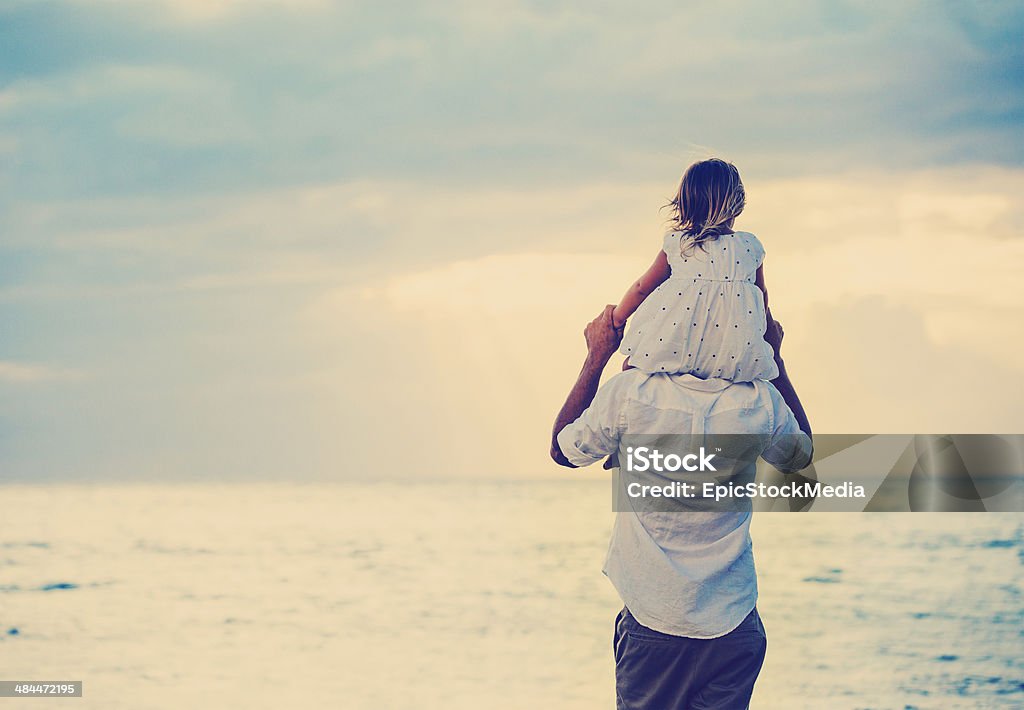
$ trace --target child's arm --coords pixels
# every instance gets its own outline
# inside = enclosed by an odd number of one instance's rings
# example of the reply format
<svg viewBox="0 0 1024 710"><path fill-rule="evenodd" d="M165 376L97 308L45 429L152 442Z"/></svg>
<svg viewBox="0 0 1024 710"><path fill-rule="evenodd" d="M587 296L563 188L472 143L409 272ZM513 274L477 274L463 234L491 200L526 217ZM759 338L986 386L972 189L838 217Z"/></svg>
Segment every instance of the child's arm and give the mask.
<svg viewBox="0 0 1024 710"><path fill-rule="evenodd" d="M634 313L648 295L666 280L672 272L664 251L660 251L653 263L643 275L629 288L613 311L613 324L615 328L621 328L629 317Z"/></svg>

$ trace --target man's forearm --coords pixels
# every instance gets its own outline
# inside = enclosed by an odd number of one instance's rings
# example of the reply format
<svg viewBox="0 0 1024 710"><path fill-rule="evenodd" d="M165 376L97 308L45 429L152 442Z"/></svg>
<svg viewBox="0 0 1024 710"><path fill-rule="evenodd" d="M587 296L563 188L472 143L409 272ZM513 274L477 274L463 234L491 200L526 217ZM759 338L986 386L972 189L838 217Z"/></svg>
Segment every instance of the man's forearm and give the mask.
<svg viewBox="0 0 1024 710"><path fill-rule="evenodd" d="M776 363L780 373L778 377L771 381L782 396L786 403L793 412L801 431L812 437L811 428L808 419L793 385L789 377L781 356L776 356Z"/></svg>
<svg viewBox="0 0 1024 710"><path fill-rule="evenodd" d="M557 442L557 436L567 425L573 422L590 406L597 392L602 373L610 357L596 356L589 352L580 373L556 418L552 432L551 447L551 457L558 464L569 467L575 467L563 454Z"/></svg>

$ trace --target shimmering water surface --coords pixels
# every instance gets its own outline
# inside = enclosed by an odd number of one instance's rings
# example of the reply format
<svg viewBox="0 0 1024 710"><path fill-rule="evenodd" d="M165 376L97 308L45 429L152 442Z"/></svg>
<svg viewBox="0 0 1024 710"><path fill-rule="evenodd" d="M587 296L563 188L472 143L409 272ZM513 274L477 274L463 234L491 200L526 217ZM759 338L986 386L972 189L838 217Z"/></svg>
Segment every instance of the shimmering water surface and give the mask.
<svg viewBox="0 0 1024 710"><path fill-rule="evenodd" d="M593 479L561 482L292 485L69 486L1 487L4 514L0 523L0 665L3 679L84 680L84 699L0 700L0 707L139 708L612 708L611 622L621 604L600 570L612 518L608 483ZM1024 706L1024 516L1017 514L777 514L756 517L753 532L761 592L759 607L769 635L768 657L754 696L753 708L983 708Z"/></svg>

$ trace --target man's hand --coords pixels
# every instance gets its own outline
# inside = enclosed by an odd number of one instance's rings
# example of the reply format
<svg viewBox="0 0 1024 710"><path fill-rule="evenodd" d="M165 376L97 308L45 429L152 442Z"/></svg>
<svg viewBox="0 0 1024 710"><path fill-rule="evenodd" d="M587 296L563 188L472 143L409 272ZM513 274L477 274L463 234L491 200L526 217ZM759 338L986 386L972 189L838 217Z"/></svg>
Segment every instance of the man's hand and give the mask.
<svg viewBox="0 0 1024 710"><path fill-rule="evenodd" d="M613 321L613 313L615 306L607 305L601 314L586 326L584 333L589 355L597 360L605 362L616 352L623 337L624 327L616 328Z"/></svg>
<svg viewBox="0 0 1024 710"><path fill-rule="evenodd" d="M615 307L608 304L601 314L587 325L584 331L588 352L582 369L564 404L556 417L552 432L550 452L552 459L561 466L575 467L562 452L558 443L558 434L569 424L575 421L591 404L596 394L601 375L610 357L616 352L623 336L623 328L614 328L612 313Z"/></svg>

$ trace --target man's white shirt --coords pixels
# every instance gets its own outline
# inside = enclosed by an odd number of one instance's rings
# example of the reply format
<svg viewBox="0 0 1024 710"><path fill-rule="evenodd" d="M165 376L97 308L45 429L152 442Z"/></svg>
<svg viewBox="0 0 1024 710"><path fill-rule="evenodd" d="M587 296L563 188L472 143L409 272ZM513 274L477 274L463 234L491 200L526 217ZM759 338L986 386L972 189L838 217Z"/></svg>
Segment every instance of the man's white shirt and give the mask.
<svg viewBox="0 0 1024 710"><path fill-rule="evenodd" d="M663 633L694 638L715 638L734 630L749 613L757 601L757 582L749 530L751 512L617 512L604 569L628 609L641 624ZM792 412L777 389L766 381L737 383L715 378L703 380L690 375L647 374L632 368L613 377L599 389L590 407L556 436L561 451L574 466L588 466L616 452L623 436L672 433L696 435L755 434L764 436L763 458L783 472L797 471L809 465L813 443L800 429Z"/></svg>

